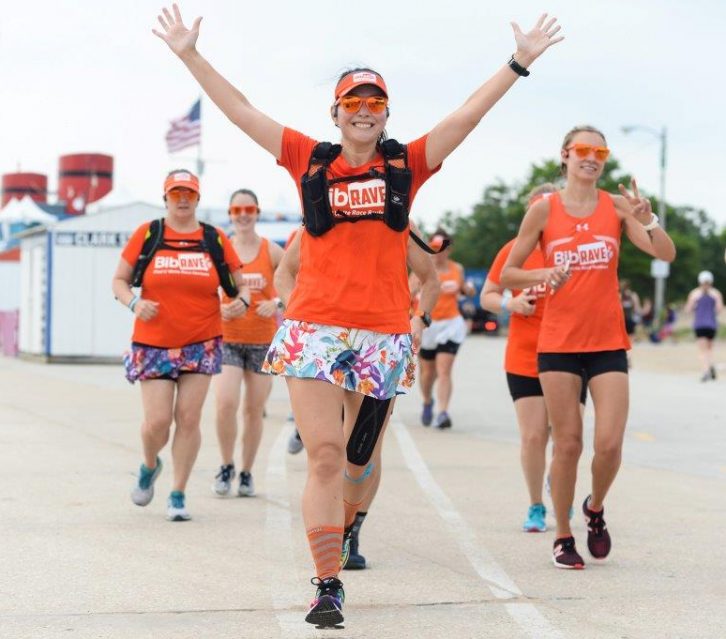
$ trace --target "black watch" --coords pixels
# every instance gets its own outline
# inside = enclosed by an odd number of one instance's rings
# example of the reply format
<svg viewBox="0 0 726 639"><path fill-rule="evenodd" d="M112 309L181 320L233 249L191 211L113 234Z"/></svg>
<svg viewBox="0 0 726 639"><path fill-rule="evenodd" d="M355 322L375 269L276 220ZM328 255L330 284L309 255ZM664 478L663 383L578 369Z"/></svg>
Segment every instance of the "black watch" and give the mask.
<svg viewBox="0 0 726 639"><path fill-rule="evenodd" d="M513 53L507 64L515 73L522 77L526 77L530 75L530 72L524 67L517 62L514 58L514 54Z"/></svg>
<svg viewBox="0 0 726 639"><path fill-rule="evenodd" d="M425 327L429 328L432 322L431 316L429 312L422 312L419 316L421 319Z"/></svg>

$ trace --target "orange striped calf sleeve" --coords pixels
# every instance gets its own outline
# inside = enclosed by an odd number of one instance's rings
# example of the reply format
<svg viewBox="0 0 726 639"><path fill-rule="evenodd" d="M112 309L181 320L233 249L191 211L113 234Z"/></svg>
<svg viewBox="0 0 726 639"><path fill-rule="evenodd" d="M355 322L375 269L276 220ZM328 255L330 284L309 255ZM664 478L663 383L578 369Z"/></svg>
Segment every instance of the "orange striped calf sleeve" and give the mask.
<svg viewBox="0 0 726 639"><path fill-rule="evenodd" d="M342 548L343 532L343 528L331 526L321 526L307 530L307 535L317 575L321 580L331 577L336 577L340 569L340 563Z"/></svg>

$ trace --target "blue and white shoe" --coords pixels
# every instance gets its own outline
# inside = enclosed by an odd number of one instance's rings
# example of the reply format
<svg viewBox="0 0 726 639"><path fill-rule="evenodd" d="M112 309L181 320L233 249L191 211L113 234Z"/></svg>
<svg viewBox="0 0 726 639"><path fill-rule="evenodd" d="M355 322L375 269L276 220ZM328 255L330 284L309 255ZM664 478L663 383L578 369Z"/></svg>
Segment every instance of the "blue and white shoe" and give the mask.
<svg viewBox="0 0 726 639"><path fill-rule="evenodd" d="M174 522L187 521L191 519L191 517L185 507L185 494L181 491L172 491L167 502L167 519Z"/></svg>
<svg viewBox="0 0 726 639"><path fill-rule="evenodd" d="M154 494L154 484L156 480L161 472L163 466L159 457L156 457L156 467L150 470L145 464L141 464L137 483L131 493L131 498L134 504L142 507L147 505L152 501Z"/></svg>
<svg viewBox="0 0 726 639"><path fill-rule="evenodd" d="M522 527L524 532L544 532L548 529L545 520L546 514L546 507L541 503L530 505L527 517Z"/></svg>

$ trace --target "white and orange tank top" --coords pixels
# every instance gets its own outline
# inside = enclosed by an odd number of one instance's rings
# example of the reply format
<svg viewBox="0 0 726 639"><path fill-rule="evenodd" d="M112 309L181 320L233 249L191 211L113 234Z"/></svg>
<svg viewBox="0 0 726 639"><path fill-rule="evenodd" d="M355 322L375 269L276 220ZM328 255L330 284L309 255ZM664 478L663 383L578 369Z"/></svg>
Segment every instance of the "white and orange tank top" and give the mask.
<svg viewBox="0 0 726 639"><path fill-rule="evenodd" d="M460 315L458 304L458 300L463 284L463 274L457 263L449 260L447 262L447 271L442 271L437 273L440 284L440 293L436 304L431 313L431 318L435 321L452 319Z"/></svg>
<svg viewBox="0 0 726 639"><path fill-rule="evenodd" d="M261 316L256 313L257 306L260 302L273 299L277 296L273 284L274 270L269 249L269 240L262 237L257 256L251 261L243 264L242 274L245 285L249 287L251 294L250 306L244 316L222 321L222 335L225 342L244 344L269 344L272 340L277 329L277 323L275 315L267 318ZM230 298L225 297L225 302L229 302Z"/></svg>
<svg viewBox="0 0 726 639"><path fill-rule="evenodd" d="M594 212L586 217L575 217L567 213L558 192L549 198L550 206L549 217L540 240L546 267L562 266L569 263L571 278L559 289L547 297L537 348L538 352L595 352L630 348L630 342L625 329L618 284L618 267L622 224L609 193L598 190L598 203Z"/></svg>

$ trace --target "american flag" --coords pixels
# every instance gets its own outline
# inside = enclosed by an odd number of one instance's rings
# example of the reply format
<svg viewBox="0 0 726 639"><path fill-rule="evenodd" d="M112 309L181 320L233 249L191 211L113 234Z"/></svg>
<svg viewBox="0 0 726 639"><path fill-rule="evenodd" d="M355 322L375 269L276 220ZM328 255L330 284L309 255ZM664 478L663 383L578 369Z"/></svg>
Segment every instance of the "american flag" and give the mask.
<svg viewBox="0 0 726 639"><path fill-rule="evenodd" d="M201 143L201 101L199 98L195 103L187 115L181 118L171 121L171 126L166 135L166 140L168 152L172 153L197 144Z"/></svg>

